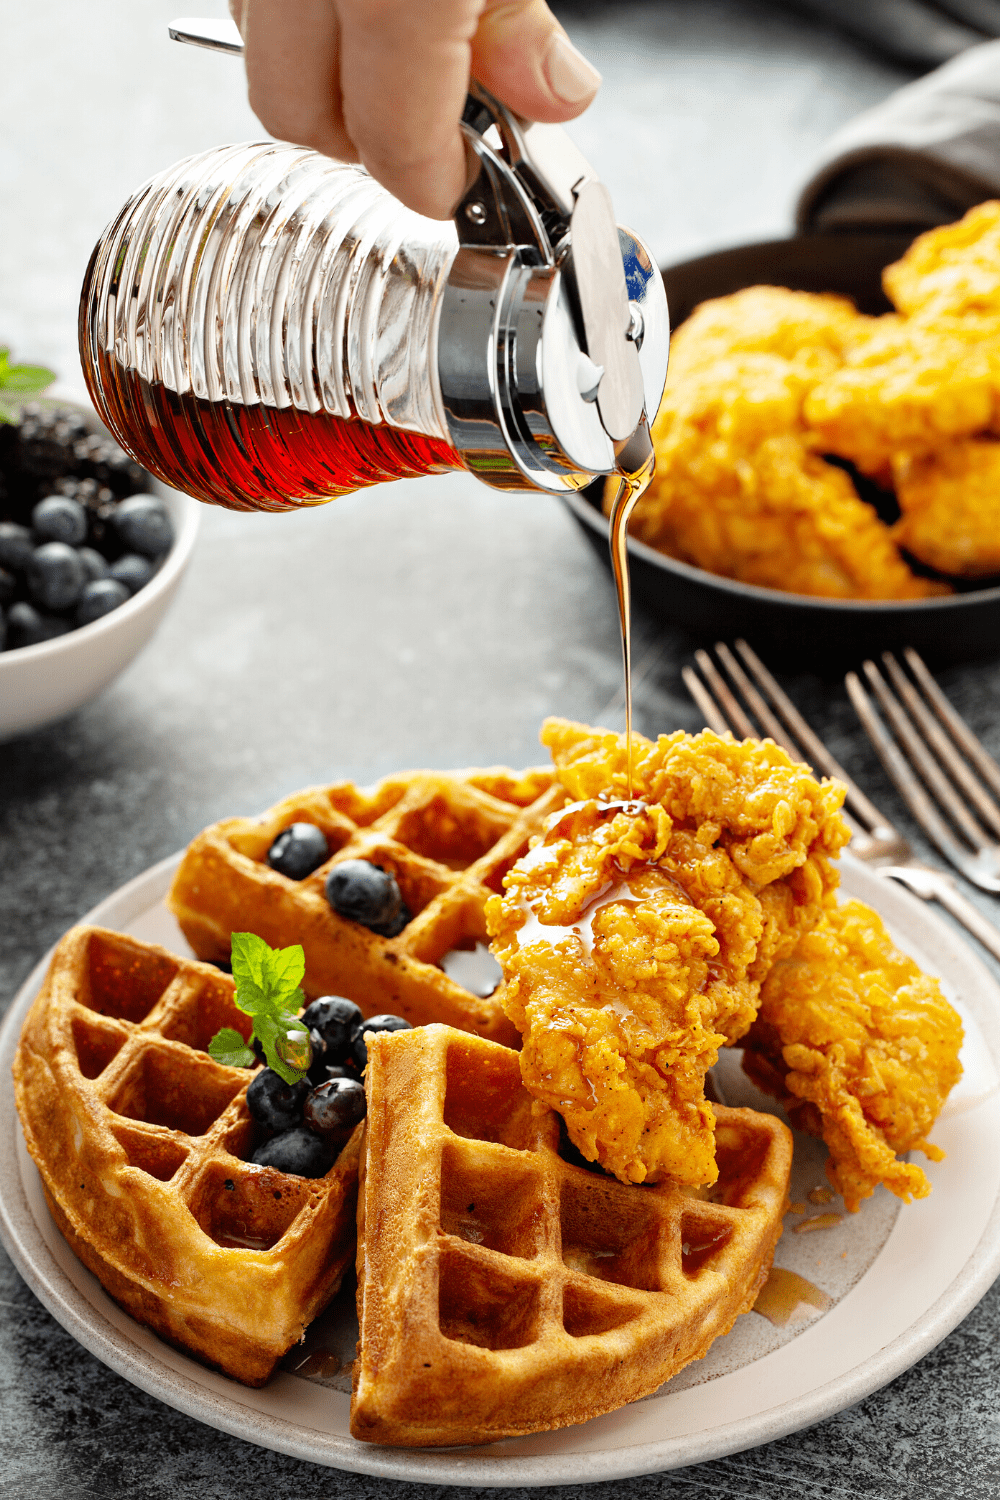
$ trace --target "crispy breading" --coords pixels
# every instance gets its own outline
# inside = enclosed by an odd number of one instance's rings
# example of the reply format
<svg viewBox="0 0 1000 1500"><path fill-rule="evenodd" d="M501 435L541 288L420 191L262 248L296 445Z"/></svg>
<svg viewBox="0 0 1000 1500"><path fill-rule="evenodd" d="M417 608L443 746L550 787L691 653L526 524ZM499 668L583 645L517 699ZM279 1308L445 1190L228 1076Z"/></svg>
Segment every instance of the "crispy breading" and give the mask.
<svg viewBox="0 0 1000 1500"><path fill-rule="evenodd" d="M835 295L800 292L781 287L759 285L701 303L673 335L671 346L671 369L682 374L700 364L714 362L718 357L741 352L775 355L789 362L801 361L803 368L836 366L857 324L872 321L859 314L848 299Z"/></svg>
<svg viewBox="0 0 1000 1500"><path fill-rule="evenodd" d="M786 1102L793 1123L822 1134L830 1150L826 1175L851 1211L881 1183L905 1201L926 1196L931 1188L921 1167L896 1159L913 1148L938 1161L943 1153L925 1140L949 1092L960 1076L961 1021L941 992L938 981L922 973L912 959L895 948L878 914L858 900L826 908L819 923L801 937L794 952L774 965L761 990L759 1016L745 1039L744 1067L754 1081Z"/></svg>
<svg viewBox="0 0 1000 1500"><path fill-rule="evenodd" d="M848 476L817 453L803 414L816 383L839 370L846 347L876 320L860 317L845 299L760 287L703 304L674 335L667 389L652 430L657 466L652 483L636 505L629 528L636 538L687 563L759 586L835 598L918 598L941 589L912 575L873 508L859 498Z"/></svg>
<svg viewBox="0 0 1000 1500"><path fill-rule="evenodd" d="M894 483L902 514L892 531L896 542L925 564L943 572L977 578L1000 572L1000 440L971 439L942 447L929 456L917 459L898 457L893 464Z"/></svg>
<svg viewBox="0 0 1000 1500"><path fill-rule="evenodd" d="M506 876L504 897L488 902L487 921L505 977L504 1008L524 1037L520 1071L529 1090L564 1116L571 1139L584 1155L631 1182L670 1180L694 1186L716 1179L712 1109L704 1094L704 1078L721 1044L740 1038L754 1018L761 981L772 963L818 921L837 884L832 860L848 837L839 812L844 789L816 779L770 741L737 743L729 736L675 734L633 741L632 802L616 806L596 799L627 796L626 737L557 719L546 721L542 735L573 803Z"/></svg>
<svg viewBox="0 0 1000 1500"><path fill-rule="evenodd" d="M984 315L1000 325L1000 201L991 200L973 207L960 221L931 230L917 238L899 261L885 269L882 280L887 294L899 312L928 319L940 316Z"/></svg>
<svg viewBox="0 0 1000 1500"><path fill-rule="evenodd" d="M1000 426L1000 347L996 324L971 316L940 314L928 321L905 319L892 314L871 322L848 347L843 366L818 383L804 401L804 416L821 448L852 460L865 473L879 475L897 454L924 454L942 443Z"/></svg>
<svg viewBox="0 0 1000 1500"><path fill-rule="evenodd" d="M678 423L666 432L654 430L657 473L634 509L629 533L679 560L746 583L803 594L835 598L896 599L922 598L948 590L912 574L873 507L859 499L847 474L811 451L807 440L795 433L778 434L744 450L689 423Z"/></svg>

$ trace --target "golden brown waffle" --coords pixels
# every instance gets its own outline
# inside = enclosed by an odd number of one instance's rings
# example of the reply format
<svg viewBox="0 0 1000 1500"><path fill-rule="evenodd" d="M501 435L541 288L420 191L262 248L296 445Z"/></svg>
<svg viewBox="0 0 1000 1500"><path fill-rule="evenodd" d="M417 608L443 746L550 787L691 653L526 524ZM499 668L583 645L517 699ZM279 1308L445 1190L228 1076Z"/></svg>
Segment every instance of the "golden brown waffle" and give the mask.
<svg viewBox="0 0 1000 1500"><path fill-rule="evenodd" d="M562 1159L558 1118L524 1090L515 1052L438 1025L369 1037L368 1112L358 1223L359 1356L355 1363L351 1431L360 1440L397 1446L441 1446L482 1442L579 1423L650 1393L707 1349L756 1299L780 1235L792 1154L791 1132L773 1116L717 1107L719 1179L706 1198L665 1186L630 1186Z"/></svg>
<svg viewBox="0 0 1000 1500"><path fill-rule="evenodd" d="M416 1025L439 1021L517 1047L518 1032L504 1014L497 995L481 1000L446 976L438 964L449 950L488 941L483 913L487 897L502 891L502 879L551 811L565 803L566 795L549 770L518 772L498 769L448 773L420 771L390 776L366 791L347 783L309 789L288 797L258 819L233 818L212 825L191 842L167 899L194 951L203 959L229 959L232 931L253 931L275 947L301 942L307 963L302 987L309 997L338 993L357 1003L365 1015L396 1013ZM332 911L323 890L331 865L360 857L394 872L413 918L397 938L386 939ZM280 831L298 821L316 824L325 834L333 853L326 863L300 883L268 867L267 852Z"/></svg>
<svg viewBox="0 0 1000 1500"><path fill-rule="evenodd" d="M221 1067L204 1050L217 1029L230 1025L247 1037L250 1019L235 1007L233 981L205 964L180 959L165 950L103 929L77 926L59 944L42 990L26 1019L14 1067L17 1104L29 1150L40 1172L53 1218L76 1254L127 1311L166 1339L249 1385L260 1385L337 1289L354 1252L360 1126L326 1177L310 1180L246 1162L254 1127L245 1103L249 1071Z"/></svg>

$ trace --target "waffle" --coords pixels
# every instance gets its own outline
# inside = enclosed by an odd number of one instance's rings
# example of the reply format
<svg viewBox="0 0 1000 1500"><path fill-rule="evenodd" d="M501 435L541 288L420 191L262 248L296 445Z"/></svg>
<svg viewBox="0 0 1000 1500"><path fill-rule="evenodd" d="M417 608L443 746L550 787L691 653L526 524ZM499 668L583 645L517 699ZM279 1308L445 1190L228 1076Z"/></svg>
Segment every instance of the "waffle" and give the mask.
<svg viewBox="0 0 1000 1500"><path fill-rule="evenodd" d="M59 944L43 988L25 1022L14 1068L16 1100L29 1150L38 1168L55 1222L80 1260L127 1311L167 1340L248 1385L260 1385L338 1288L353 1254L360 1127L324 1179L310 1180L244 1161L255 1129L245 1103L248 1070L220 1067L205 1051L211 1036L224 1025L248 1034L249 1019L233 1005L234 982L208 965L178 958L165 950L100 928L76 927Z"/></svg>
<svg viewBox="0 0 1000 1500"><path fill-rule="evenodd" d="M397 1013L415 1025L440 1022L517 1047L519 1034L505 1015L497 995L481 1000L446 976L438 963L449 950L488 942L483 912L487 897L502 890L502 879L551 811L565 803L566 795L549 770L518 772L498 769L449 773L422 771L392 775L366 791L346 782L291 795L258 819L232 818L211 826L191 842L167 900L194 951L205 960L228 960L232 931L252 930L273 946L302 943L307 963L302 987L310 998L336 993L357 1002L364 1014ZM324 893L325 877L334 863L357 858L369 860L394 873L413 918L397 938L382 937L332 911ZM295 821L312 822L326 834L333 856L304 881L294 881L267 866L267 852L279 832Z"/></svg>
<svg viewBox="0 0 1000 1500"><path fill-rule="evenodd" d="M559 1156L559 1118L525 1091L514 1051L435 1024L420 1030L369 1037L368 1110L358 1222L358 1303L361 1338L354 1373L351 1430L357 1439L394 1446L444 1446L482 1442L579 1423L655 1391L751 1308L770 1266L785 1208L792 1149L791 1133L776 1118L742 1109L717 1108L718 1183L701 1198L667 1186L629 1186Z"/></svg>

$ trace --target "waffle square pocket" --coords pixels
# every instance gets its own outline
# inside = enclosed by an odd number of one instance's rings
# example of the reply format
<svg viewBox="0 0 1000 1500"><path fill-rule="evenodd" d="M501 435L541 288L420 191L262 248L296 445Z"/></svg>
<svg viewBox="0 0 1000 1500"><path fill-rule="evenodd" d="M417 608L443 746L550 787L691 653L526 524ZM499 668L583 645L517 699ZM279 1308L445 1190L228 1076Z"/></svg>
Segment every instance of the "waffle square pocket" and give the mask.
<svg viewBox="0 0 1000 1500"><path fill-rule="evenodd" d="M358 1218L358 1304L361 1339L354 1371L351 1430L361 1440L394 1446L443 1446L480 1443L579 1423L655 1391L751 1308L771 1264L786 1201L792 1146L789 1130L772 1116L718 1106L721 1175L705 1198L666 1184L634 1187L563 1158L559 1116L531 1098L521 1082L517 1053L442 1025L369 1037L368 1101Z"/></svg>

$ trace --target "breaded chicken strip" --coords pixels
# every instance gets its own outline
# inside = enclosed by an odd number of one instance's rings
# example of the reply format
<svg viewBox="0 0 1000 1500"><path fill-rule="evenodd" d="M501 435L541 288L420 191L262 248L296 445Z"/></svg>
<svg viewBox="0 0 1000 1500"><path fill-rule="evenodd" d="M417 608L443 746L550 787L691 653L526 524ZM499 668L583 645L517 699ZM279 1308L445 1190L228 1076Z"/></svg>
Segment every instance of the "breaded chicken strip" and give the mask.
<svg viewBox="0 0 1000 1500"><path fill-rule="evenodd" d="M691 565L760 586L836 598L920 598L941 589L913 576L873 508L859 498L845 472L823 461L802 415L817 382L834 376L852 339L877 320L860 317L846 300L761 287L703 304L674 335L667 389L652 430L657 462L653 481L634 509L630 529L634 537Z"/></svg>
<svg viewBox="0 0 1000 1500"><path fill-rule="evenodd" d="M821 449L850 459L865 473L881 477L896 454L923 454L946 442L1000 426L1000 324L973 316L939 315L909 319L890 314L871 322L848 347L842 367L816 384L804 402L804 417Z"/></svg>
<svg viewBox="0 0 1000 1500"><path fill-rule="evenodd" d="M818 921L838 880L831 861L848 837L839 813L844 789L817 780L770 741L738 743L710 732L633 739L633 794L638 801L607 805L627 792L625 737L560 720L548 720L542 734L573 804L553 818L547 832L505 877L505 896L488 902L487 921L505 977L504 1007L524 1037L520 1071L529 1090L563 1115L573 1144L628 1183L665 1180L698 1186L715 1180L714 1120L703 1082L721 1044L741 1037L754 1018L761 981L772 963Z"/></svg>
<svg viewBox="0 0 1000 1500"><path fill-rule="evenodd" d="M937 449L932 455L920 459L898 458L893 463L894 486L903 516L892 529L895 541L924 563L943 572L971 577L1000 573L1000 440L971 439Z"/></svg>
<svg viewBox="0 0 1000 1500"><path fill-rule="evenodd" d="M882 276L886 293L900 313L929 320L939 316L987 318L1000 327L1000 202L993 200L974 206L959 222L940 227L919 236L898 262L886 268Z"/></svg>
<svg viewBox="0 0 1000 1500"><path fill-rule="evenodd" d="M949 1092L960 1077L961 1020L941 993L938 981L921 973L914 961L894 947L878 915L858 900L827 909L818 925L802 936L793 954L774 965L761 990L759 1016L745 1039L744 1069L758 1085L784 1101L794 1124L822 1135L831 1151L825 1171L851 1211L881 1183L903 1200L927 1196L931 1188L921 1167L897 1160L898 1155L916 1148L935 1161L943 1154L925 1140Z"/></svg>

